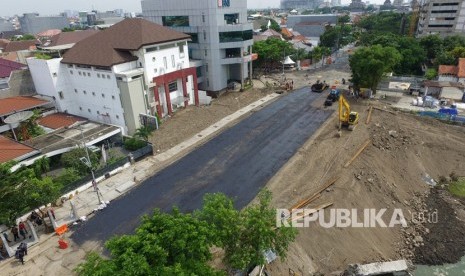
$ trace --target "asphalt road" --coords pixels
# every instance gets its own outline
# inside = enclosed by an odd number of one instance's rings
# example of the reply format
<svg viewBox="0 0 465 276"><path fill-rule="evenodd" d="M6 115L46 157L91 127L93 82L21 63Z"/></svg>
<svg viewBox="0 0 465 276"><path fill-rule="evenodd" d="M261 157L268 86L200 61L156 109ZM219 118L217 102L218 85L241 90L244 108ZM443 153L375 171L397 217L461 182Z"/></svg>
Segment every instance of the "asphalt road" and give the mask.
<svg viewBox="0 0 465 276"><path fill-rule="evenodd" d="M107 208L100 212L76 229L71 238L80 245L89 240L105 241L114 235L131 233L138 225L143 214L149 214L155 207L168 212L175 204L182 211L188 212L200 207L203 195L207 193L222 192L235 199L235 207L241 208L248 204L268 181L297 151L331 114L332 110L312 107L311 103L318 97L323 95L310 92L308 87L288 94L236 124L186 156L145 181L124 196L112 202Z"/></svg>

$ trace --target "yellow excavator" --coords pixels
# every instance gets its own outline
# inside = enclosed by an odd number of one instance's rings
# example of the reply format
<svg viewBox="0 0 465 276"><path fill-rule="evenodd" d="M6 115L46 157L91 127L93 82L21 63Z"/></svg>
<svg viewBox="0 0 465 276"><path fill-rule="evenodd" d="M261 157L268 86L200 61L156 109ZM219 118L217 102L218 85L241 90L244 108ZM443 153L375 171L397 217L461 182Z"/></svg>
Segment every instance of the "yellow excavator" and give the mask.
<svg viewBox="0 0 465 276"><path fill-rule="evenodd" d="M352 111L350 110L350 106L345 97L341 94L339 98L339 107L338 105L339 113L339 130L338 135L341 136L341 130L342 126L347 127L348 127L348 129L352 131L358 123L359 119L359 115L358 112Z"/></svg>

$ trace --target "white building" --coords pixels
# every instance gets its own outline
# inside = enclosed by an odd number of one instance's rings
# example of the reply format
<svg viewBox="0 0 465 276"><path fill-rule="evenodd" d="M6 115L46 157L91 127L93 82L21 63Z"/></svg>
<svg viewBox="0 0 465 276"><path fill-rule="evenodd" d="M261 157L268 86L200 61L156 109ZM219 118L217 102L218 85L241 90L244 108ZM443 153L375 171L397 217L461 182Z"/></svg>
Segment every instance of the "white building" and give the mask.
<svg viewBox="0 0 465 276"><path fill-rule="evenodd" d="M199 87L203 90L217 92L227 87L229 82L236 81L243 85L248 77L251 81L252 71L253 24L247 22L247 0L204 0L200 1L182 0L142 0L142 9L144 18L151 21L191 35L192 39L189 43L189 55L192 59L203 60L198 65L203 78L199 78Z"/></svg>
<svg viewBox="0 0 465 276"><path fill-rule="evenodd" d="M56 58L47 60L32 58L27 60L36 89L38 93L53 98L59 111L85 117L92 120L122 127L125 134L133 134L141 124L153 123L157 114L160 118L172 113L176 108L198 103L197 77L195 67L190 67L187 45L188 35L164 27L142 19L135 18L125 20L109 28L79 42L64 54L62 58Z"/></svg>

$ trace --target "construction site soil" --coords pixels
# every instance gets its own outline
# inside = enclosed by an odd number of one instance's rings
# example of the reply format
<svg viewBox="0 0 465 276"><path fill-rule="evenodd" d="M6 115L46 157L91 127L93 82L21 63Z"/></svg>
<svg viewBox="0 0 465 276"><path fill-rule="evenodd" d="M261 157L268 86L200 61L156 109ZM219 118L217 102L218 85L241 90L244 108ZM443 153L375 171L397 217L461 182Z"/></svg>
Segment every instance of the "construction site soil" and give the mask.
<svg viewBox="0 0 465 276"><path fill-rule="evenodd" d="M299 228L296 240L291 246L286 260L280 260L267 265L267 270L273 275L311 275L316 272L327 273L344 270L348 264L407 259L416 264L439 264L457 262L464 254L465 242L463 237L465 216L461 203L449 195L444 186L439 184L433 188L434 181L453 172L462 172L465 168L465 127L445 124L436 120L390 110L379 101L349 99L352 109L360 113L360 122L354 131L343 130L341 138L337 137L337 113L326 123L270 181L267 186L274 193L274 205L278 208L288 208L311 196L334 177L339 177L335 184L324 190L319 198L305 208L310 208L332 203L325 211L325 217L332 208L356 209L360 222L365 208L378 210L388 208L382 219L387 225L390 221L393 210L399 208L406 219L407 226L383 227L336 227L324 228L316 222L310 223L307 227ZM368 147L348 166L344 166L369 139ZM370 124L366 123L370 104L374 107ZM323 105L324 97L317 103Z"/></svg>

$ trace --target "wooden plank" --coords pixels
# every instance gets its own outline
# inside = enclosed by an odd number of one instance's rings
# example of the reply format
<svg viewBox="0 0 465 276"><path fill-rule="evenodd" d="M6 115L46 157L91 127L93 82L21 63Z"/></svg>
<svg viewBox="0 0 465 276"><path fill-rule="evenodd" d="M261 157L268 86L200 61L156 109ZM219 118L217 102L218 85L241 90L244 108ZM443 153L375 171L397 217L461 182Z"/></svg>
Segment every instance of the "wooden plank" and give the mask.
<svg viewBox="0 0 465 276"><path fill-rule="evenodd" d="M371 120L371 116L373 108L373 106L370 106L368 114L366 121L366 124L369 124Z"/></svg>
<svg viewBox="0 0 465 276"><path fill-rule="evenodd" d="M356 153L344 166L344 168L346 168L360 155L371 142L371 141L369 138Z"/></svg>
<svg viewBox="0 0 465 276"><path fill-rule="evenodd" d="M387 112L391 114L396 115L396 113L392 111L383 109L382 108L374 107L373 108L380 111L382 111Z"/></svg>
<svg viewBox="0 0 465 276"><path fill-rule="evenodd" d="M336 182L339 178L341 176L338 176L334 177L327 182L321 187L313 195L308 198L301 201L295 205L290 208L289 211L292 212L292 210L301 208L306 205L307 205L321 196L321 193Z"/></svg>
<svg viewBox="0 0 465 276"><path fill-rule="evenodd" d="M311 209L315 209L313 211L308 213L304 215L299 216L294 218L291 216L288 221L290 222L295 221L301 219L305 217L305 215L310 215L317 212L322 209L324 209L334 204L332 203L334 202L328 202L330 203L325 203Z"/></svg>

